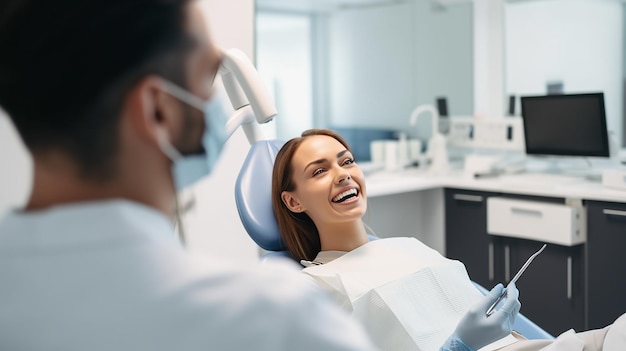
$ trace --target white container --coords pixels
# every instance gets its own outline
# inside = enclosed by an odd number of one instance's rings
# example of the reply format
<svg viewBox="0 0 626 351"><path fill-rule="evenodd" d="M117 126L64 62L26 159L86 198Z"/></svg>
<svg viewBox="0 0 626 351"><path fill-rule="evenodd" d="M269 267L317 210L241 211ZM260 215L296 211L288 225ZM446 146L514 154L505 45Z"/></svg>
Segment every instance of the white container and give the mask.
<svg viewBox="0 0 626 351"><path fill-rule="evenodd" d="M586 220L584 206L579 206L513 199L497 197L489 197L487 201L487 234L526 239L566 246L572 246L586 242Z"/></svg>
<svg viewBox="0 0 626 351"><path fill-rule="evenodd" d="M370 142L370 150L371 162L375 164L384 164L385 160L385 142L388 140L375 140Z"/></svg>
<svg viewBox="0 0 626 351"><path fill-rule="evenodd" d="M384 146L385 169L388 171L394 171L400 169L400 162L399 155L400 157L399 145L400 145L398 141L385 141Z"/></svg>
<svg viewBox="0 0 626 351"><path fill-rule="evenodd" d="M399 140L375 140L370 143L370 152L371 162L374 164L384 165L386 170L398 170L405 166L410 164L415 161L423 161L424 155L422 152L422 144L420 140L416 139L403 139Z"/></svg>
<svg viewBox="0 0 626 351"><path fill-rule="evenodd" d="M614 189L621 190L626 190L626 168L618 168L614 169L607 169L603 170L602 177L602 182L603 186Z"/></svg>
<svg viewBox="0 0 626 351"><path fill-rule="evenodd" d="M423 155L422 150L422 144L420 140L418 139L409 139L407 143L408 143L408 154L409 160L414 161L421 160Z"/></svg>
<svg viewBox="0 0 626 351"><path fill-rule="evenodd" d="M370 143L370 148L371 162L375 164L379 164L384 165L385 170L390 171L394 171L400 169L400 163L399 142L395 140L375 140Z"/></svg>

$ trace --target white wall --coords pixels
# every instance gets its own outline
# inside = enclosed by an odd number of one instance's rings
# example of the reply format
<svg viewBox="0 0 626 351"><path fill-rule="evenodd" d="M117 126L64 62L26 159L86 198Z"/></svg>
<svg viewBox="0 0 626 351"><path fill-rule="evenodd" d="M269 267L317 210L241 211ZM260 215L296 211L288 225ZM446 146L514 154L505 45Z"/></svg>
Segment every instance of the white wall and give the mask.
<svg viewBox="0 0 626 351"><path fill-rule="evenodd" d="M505 15L505 28L506 48L505 52L506 72L506 92L518 95L540 95L546 93L546 82L551 81L563 81L565 93L590 92L601 91L605 92L605 104L608 127L621 140L622 123L623 69L624 62L623 49L624 45L623 30L623 3L613 0L552 0L512 3L507 5Z"/></svg>
<svg viewBox="0 0 626 351"><path fill-rule="evenodd" d="M447 96L450 114L469 114L473 112L472 6L467 4L450 5L442 9L435 8L430 1L411 1L392 5L357 8L334 12L329 16L330 66L330 111L332 124L342 126L383 127L408 130L410 113L417 105L425 103L434 104L436 96Z"/></svg>
<svg viewBox="0 0 626 351"><path fill-rule="evenodd" d="M8 116L0 108L0 215L7 210L25 205L29 195L32 184L32 161L28 152L21 140Z"/></svg>
<svg viewBox="0 0 626 351"><path fill-rule="evenodd" d="M250 147L242 130L238 130L229 140L212 175L195 186L192 190L196 205L188 211L184 219L185 228L188 239L188 245L191 250L204 252L241 261L254 262L258 260L258 250L256 245L248 236L239 219L234 199L234 184L240 167ZM203 7L208 15L210 31L217 45L226 48L236 47L244 51L250 58L254 58L254 0L202 0Z"/></svg>

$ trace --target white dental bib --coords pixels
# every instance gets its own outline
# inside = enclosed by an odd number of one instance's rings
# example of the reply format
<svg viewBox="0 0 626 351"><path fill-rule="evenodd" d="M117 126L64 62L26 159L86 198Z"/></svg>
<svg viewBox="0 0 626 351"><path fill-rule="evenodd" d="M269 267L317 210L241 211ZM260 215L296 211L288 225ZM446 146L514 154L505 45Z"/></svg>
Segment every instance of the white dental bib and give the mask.
<svg viewBox="0 0 626 351"><path fill-rule="evenodd" d="M302 271L313 277L324 289L328 291L363 324L376 344L383 350L419 350L423 351L438 350L453 332L458 322L470 307L481 299L482 295L471 282L463 264L458 261L448 259L414 238L389 238L372 241L326 264L306 268ZM509 335L504 343L499 343L498 348L516 341Z"/></svg>

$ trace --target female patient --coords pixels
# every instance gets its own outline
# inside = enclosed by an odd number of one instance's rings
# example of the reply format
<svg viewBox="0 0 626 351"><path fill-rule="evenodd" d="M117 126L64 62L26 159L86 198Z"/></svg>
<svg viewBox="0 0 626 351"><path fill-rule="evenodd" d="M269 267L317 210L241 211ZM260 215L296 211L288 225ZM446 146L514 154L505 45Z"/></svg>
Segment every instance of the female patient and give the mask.
<svg viewBox="0 0 626 351"><path fill-rule="evenodd" d="M286 143L276 157L273 173L273 206L283 238L292 256L298 259L310 261L315 265L326 264L352 251L356 252L365 248L369 241L362 217L366 211L367 205L366 188L363 174L356 164L349 146L341 136L329 130L311 130ZM510 334L514 319L519 309L518 292L514 285L507 289L508 298L502 307L489 317L484 314L487 308L504 289L500 283L492 291L465 314L450 337L445 342L444 349L465 350L475 350ZM367 275L368 264L387 254L392 254L384 261L393 261L403 255L401 266L387 272L392 275L405 268L414 266L408 251L393 242L385 246L387 238L370 243L378 246L364 253L366 260L357 264ZM456 277L459 270L454 264L461 265L456 261L447 260L437 253L433 255L434 250L418 248L424 258L428 256L429 273ZM391 345L379 331L389 326L380 324L378 320L392 320L378 314L365 324L380 346ZM406 286L417 280L419 284L425 284L424 280L409 273L405 276L396 277ZM461 286L476 292L462 266L462 277L467 284ZM351 295L354 291L344 280L341 284L344 294ZM458 295L459 284L454 283L447 292ZM363 320L373 313L370 306L364 306ZM365 303L371 305L376 297L369 296ZM419 270L426 263L418 262L415 268ZM361 302L352 303L352 309ZM416 344L410 349L419 349ZM400 246L408 243L403 241Z"/></svg>
<svg viewBox="0 0 626 351"><path fill-rule="evenodd" d="M462 264L445 258L414 239L400 238L370 241L362 218L367 208L367 191L363 174L355 162L350 147L342 137L333 131L317 129L306 131L300 137L289 140L275 157L272 185L272 202L281 233L291 255L308 267L304 271L310 274L325 288L329 290L361 320L381 348L401 350L420 349L420 334L435 334L439 325L438 314L428 314L429 306L412 308L421 302L413 295L406 295L408 291L441 291L442 293L425 294L425 299L434 298L435 304L448 300L463 300L463 296L475 296L476 290L472 285ZM442 344L441 350L476 350L510 334L515 317L519 310L518 292L515 286L508 287L506 303L488 318L484 313L503 291L502 285L498 284L487 296L477 298L469 307L466 300L453 307L461 309L461 318L435 348ZM538 350L546 346L561 350L560 338L555 341L523 341L507 346L507 350ZM411 310L416 316L402 312L400 317L387 315L394 306L384 309L380 307L383 300L390 304L400 301L401 306L393 311ZM602 343L608 327L590 336L590 343ZM394 345L394 340L404 338L409 333L416 344ZM364 288L374 287L368 280L383 284L368 292ZM585 342L582 346L571 350L594 349ZM622 332L614 328L618 340L623 340ZM428 270L428 280L421 279L423 270ZM387 270L382 277L377 270L380 266ZM398 261L398 265L386 265L387 261ZM446 295L443 300L437 300L438 295ZM626 324L626 320L620 317L621 325ZM338 275L343 278L333 282ZM385 299L388 292L392 299ZM440 306L431 306L436 311Z"/></svg>

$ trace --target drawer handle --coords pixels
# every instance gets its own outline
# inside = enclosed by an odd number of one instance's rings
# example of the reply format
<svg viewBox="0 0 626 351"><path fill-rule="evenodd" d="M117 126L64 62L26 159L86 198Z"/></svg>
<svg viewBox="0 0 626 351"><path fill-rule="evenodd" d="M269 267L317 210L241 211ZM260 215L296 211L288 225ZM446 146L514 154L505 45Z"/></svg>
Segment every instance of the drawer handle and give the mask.
<svg viewBox="0 0 626 351"><path fill-rule="evenodd" d="M453 196L454 200L466 201L471 202L482 202L484 197L476 195L458 194L454 194Z"/></svg>
<svg viewBox="0 0 626 351"><path fill-rule="evenodd" d="M505 245L505 252L504 250L505 258L505 281L508 283L510 280L510 249L509 245Z"/></svg>
<svg viewBox="0 0 626 351"><path fill-rule="evenodd" d="M567 260L567 296L568 300L572 300L572 258L570 255Z"/></svg>
<svg viewBox="0 0 626 351"><path fill-rule="evenodd" d="M603 209L603 214L608 215L624 217L626 217L626 211L615 210L609 209Z"/></svg>
<svg viewBox="0 0 626 351"><path fill-rule="evenodd" d="M489 280L492 281L494 280L494 245L493 243L489 243L489 258L488 256L489 262L488 272L489 276Z"/></svg>
<svg viewBox="0 0 626 351"><path fill-rule="evenodd" d="M512 213L522 215L526 215L531 216L540 217L542 216L542 212L538 210L529 209L514 207L511 208Z"/></svg>

